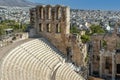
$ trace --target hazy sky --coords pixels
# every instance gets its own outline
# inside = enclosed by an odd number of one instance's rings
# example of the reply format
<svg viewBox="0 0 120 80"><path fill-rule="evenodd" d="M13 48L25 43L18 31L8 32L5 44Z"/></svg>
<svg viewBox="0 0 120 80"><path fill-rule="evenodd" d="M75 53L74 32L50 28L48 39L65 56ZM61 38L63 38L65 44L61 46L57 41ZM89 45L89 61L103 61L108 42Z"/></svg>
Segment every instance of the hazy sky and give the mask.
<svg viewBox="0 0 120 80"><path fill-rule="evenodd" d="M41 3L46 4L61 4L69 6L72 8L83 9L93 9L108 10L120 10L120 0L29 0L29 1Z"/></svg>

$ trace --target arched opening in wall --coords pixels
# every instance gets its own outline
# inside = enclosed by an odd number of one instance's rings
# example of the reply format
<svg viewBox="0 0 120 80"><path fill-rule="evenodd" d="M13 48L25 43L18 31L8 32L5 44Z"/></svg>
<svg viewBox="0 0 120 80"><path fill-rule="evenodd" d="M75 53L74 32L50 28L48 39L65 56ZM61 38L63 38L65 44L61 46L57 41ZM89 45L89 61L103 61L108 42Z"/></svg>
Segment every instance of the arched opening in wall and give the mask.
<svg viewBox="0 0 120 80"><path fill-rule="evenodd" d="M67 47L66 49L67 55L67 61L72 62L72 52L71 47Z"/></svg>
<svg viewBox="0 0 120 80"><path fill-rule="evenodd" d="M46 14L47 18L47 19L51 19L51 7L47 7L47 16Z"/></svg>
<svg viewBox="0 0 120 80"><path fill-rule="evenodd" d="M42 19L43 19L43 7L40 7L39 10L39 18Z"/></svg>
<svg viewBox="0 0 120 80"><path fill-rule="evenodd" d="M46 26L46 28L47 32L51 32L51 25L48 23Z"/></svg>
<svg viewBox="0 0 120 80"><path fill-rule="evenodd" d="M43 27L41 23L39 25L39 32L42 32L43 31Z"/></svg>
<svg viewBox="0 0 120 80"><path fill-rule="evenodd" d="M56 15L56 19L60 19L61 17L61 11L62 13L61 9L62 11L61 7L58 7L57 10Z"/></svg>
<svg viewBox="0 0 120 80"><path fill-rule="evenodd" d="M51 11L51 16L52 14L51 18L54 22L55 16L55 8L52 8Z"/></svg>
<svg viewBox="0 0 120 80"><path fill-rule="evenodd" d="M58 11L58 19L60 19L61 15L61 8L59 6Z"/></svg>
<svg viewBox="0 0 120 80"><path fill-rule="evenodd" d="M61 28L60 24L56 24L56 33L61 33Z"/></svg>

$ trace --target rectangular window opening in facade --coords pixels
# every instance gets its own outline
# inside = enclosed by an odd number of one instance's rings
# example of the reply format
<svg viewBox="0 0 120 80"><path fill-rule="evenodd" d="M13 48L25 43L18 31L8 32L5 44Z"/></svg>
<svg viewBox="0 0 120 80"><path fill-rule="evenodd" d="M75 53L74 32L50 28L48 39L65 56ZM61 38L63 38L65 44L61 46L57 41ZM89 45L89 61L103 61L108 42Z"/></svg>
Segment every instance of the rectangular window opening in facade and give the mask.
<svg viewBox="0 0 120 80"><path fill-rule="evenodd" d="M56 24L56 33L60 33L61 32L61 28L59 24Z"/></svg>
<svg viewBox="0 0 120 80"><path fill-rule="evenodd" d="M41 7L39 10L39 16L41 20Z"/></svg>
<svg viewBox="0 0 120 80"><path fill-rule="evenodd" d="M120 64L117 64L117 74L120 74Z"/></svg>
<svg viewBox="0 0 120 80"><path fill-rule="evenodd" d="M106 57L105 68L105 70L106 68L111 75L112 71L112 66L111 68L112 64L111 61L112 63L112 61L110 57Z"/></svg>
<svg viewBox="0 0 120 80"><path fill-rule="evenodd" d="M41 9L41 7L39 10L39 14L40 20L42 15L41 12L42 14Z"/></svg>
<svg viewBox="0 0 120 80"><path fill-rule="evenodd" d="M43 27L41 23L39 25L39 31L42 32L43 31Z"/></svg>
<svg viewBox="0 0 120 80"><path fill-rule="evenodd" d="M110 58L106 57L105 68L108 69L109 69L109 59Z"/></svg>
<svg viewBox="0 0 120 80"><path fill-rule="evenodd" d="M46 25L47 32L51 32L51 25L49 24Z"/></svg>

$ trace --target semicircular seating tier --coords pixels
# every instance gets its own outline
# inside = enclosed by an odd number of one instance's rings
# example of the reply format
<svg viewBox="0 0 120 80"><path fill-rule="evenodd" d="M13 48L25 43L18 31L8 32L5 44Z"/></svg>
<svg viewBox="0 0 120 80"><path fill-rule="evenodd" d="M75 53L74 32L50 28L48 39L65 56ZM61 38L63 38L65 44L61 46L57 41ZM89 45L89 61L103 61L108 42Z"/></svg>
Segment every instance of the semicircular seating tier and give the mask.
<svg viewBox="0 0 120 80"><path fill-rule="evenodd" d="M52 48L51 45L48 45L45 40L44 38L38 38L40 39L35 39L31 41L30 41L18 46L7 54L3 60L1 64L1 68L0 75L1 80L84 80L82 76L78 75L75 71L64 62L64 58L63 58L56 52L55 48Z"/></svg>

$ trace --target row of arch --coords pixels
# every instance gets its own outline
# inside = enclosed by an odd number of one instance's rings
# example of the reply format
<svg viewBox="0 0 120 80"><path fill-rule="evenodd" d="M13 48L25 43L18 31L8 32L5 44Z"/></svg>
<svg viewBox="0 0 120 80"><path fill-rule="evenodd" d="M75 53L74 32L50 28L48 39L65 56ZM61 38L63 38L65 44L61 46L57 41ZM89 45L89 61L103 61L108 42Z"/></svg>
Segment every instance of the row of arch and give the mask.
<svg viewBox="0 0 120 80"><path fill-rule="evenodd" d="M44 26L41 22L39 25L39 32L43 32L44 31L44 27L46 27L46 32L52 32L52 27L50 23L46 24L46 26ZM61 33L61 28L60 24L56 24L55 27L55 32L57 33Z"/></svg>
<svg viewBox="0 0 120 80"><path fill-rule="evenodd" d="M62 16L65 12L65 8L60 6L56 7L47 6L45 7L41 6L37 8L37 11L40 19L46 18L47 19L52 19L52 15L56 15L56 19L60 19L61 16L62 18Z"/></svg>

